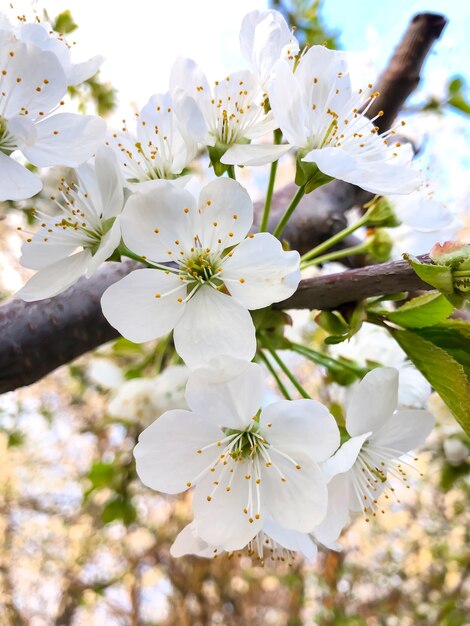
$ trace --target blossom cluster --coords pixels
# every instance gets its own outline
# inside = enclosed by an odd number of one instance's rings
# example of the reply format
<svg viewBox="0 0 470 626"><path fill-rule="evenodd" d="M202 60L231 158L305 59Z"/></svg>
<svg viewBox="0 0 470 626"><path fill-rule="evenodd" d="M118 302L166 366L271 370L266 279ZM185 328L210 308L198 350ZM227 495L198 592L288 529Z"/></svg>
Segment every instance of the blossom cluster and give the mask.
<svg viewBox="0 0 470 626"><path fill-rule="evenodd" d="M175 556L191 553L207 556L246 548L258 558L290 559L297 551L313 558L319 544L333 548L352 511L375 516L381 494L395 493L394 480L406 482L407 454L424 441L434 422L418 401L407 408L398 403L398 371L393 367L373 368L351 392L344 423L339 424L324 404L310 398L301 385L302 399L287 398L266 404L265 370L260 366L267 345L253 313L292 297L313 254L302 258L282 241L282 231L303 195L336 178L378 195L407 194L418 189L422 181L411 165L411 149L395 140L393 129L382 134L367 113L379 94L372 87L354 88L345 54L316 45L303 52L284 18L277 11L253 11L244 18L239 41L248 67L212 83L192 59L178 59L172 69L167 93L152 95L132 124L108 130L100 117L57 112L68 88L95 74L102 60L98 57L74 66L66 40L45 23L13 25L0 18L0 201L29 198L41 191L41 180L24 163L40 167L60 165L76 168L70 180L63 179L50 201L53 213L35 211L41 225L23 245L21 263L36 272L16 295L29 302L57 296L83 277L89 278L105 261L118 262L129 257L140 265L106 289L101 300L104 317L127 339L138 344L172 334L174 349L188 369L175 374L186 393L171 394L171 403L164 403L157 381L133 381L116 394L109 411L133 416L146 426L135 449L137 472L147 486L170 495L193 488L194 521L181 532L171 550ZM267 200L260 228L255 228L253 203L247 190L236 180L236 167L271 165L288 153L295 157L297 193L272 234L266 231L270 205ZM195 196L192 165L201 152L208 153L213 177Z"/></svg>

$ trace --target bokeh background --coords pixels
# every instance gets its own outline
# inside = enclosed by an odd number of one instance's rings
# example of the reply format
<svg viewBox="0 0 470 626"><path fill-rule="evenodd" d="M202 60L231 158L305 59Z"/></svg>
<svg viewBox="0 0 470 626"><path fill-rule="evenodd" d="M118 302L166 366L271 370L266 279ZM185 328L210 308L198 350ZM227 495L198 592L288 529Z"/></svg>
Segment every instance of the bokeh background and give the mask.
<svg viewBox="0 0 470 626"><path fill-rule="evenodd" d="M133 412L112 415L108 406L126 380L156 377L162 369L178 362L162 342L139 346L121 339L60 369L34 385L0 396L0 624L7 626L191 626L195 625L272 626L470 626L470 480L469 443L437 396L430 397L429 408L437 418L437 427L419 456L417 475L410 478L410 488L384 507L386 512L368 522L359 517L344 533L342 552L321 551L316 562L268 563L262 567L245 554L208 560L194 558L172 559L168 550L177 533L190 519L189 496L167 497L153 493L138 482L131 453L138 435L155 409L145 392L132 401ZM403 112L410 135L419 146L422 166L437 184L436 193L461 216L463 233L468 222L470 140L468 95L470 46L470 6L457 1L370 1L329 0L270 3L292 14L302 36L361 53L361 61L370 73L381 71L415 11L442 11L450 22L426 63L421 84ZM215 0L86 2L77 0L51 0L26 7L15 2L14 12L47 10L51 21L68 9L79 28L73 31L77 59L101 54L107 58L97 79L73 95L70 106L104 113L112 126L133 115L155 91L165 91L173 59L180 55L194 57L213 79L245 66L238 47L238 29L245 12L268 7L267 2L241 0L234 4ZM16 228L29 222L31 205L0 206L0 299L5 300L23 283L28 273L18 264L22 239ZM326 393L327 372L301 362L293 363L305 387L325 402L339 401ZM322 335L308 316L296 316L296 329L313 345L320 345ZM255 197L262 194L265 171L243 180ZM161 397L179 392L170 380Z"/></svg>

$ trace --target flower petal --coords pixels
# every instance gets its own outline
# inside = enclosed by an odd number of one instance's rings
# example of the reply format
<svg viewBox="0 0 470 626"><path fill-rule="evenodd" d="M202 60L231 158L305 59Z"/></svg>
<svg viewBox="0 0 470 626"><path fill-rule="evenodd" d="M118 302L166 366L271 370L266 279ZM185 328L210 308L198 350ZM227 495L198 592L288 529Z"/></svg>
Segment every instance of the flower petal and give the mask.
<svg viewBox="0 0 470 626"><path fill-rule="evenodd" d="M253 223L253 207L251 199L247 191L237 182L228 178L219 178L212 181L203 188L200 194L198 203L199 219L197 224L198 234L203 247L221 251L228 247L240 243L248 233Z"/></svg>
<svg viewBox="0 0 470 626"><path fill-rule="evenodd" d="M211 443L216 443L224 434L214 422L204 416L181 409L174 409L164 413L149 426L141 434L137 445L134 450L134 456L136 460L136 467L139 477L145 485L160 492L172 494L184 491L195 482L198 476L205 468L209 468L216 460L219 454L219 449L216 445L201 453L197 452Z"/></svg>
<svg viewBox="0 0 470 626"><path fill-rule="evenodd" d="M189 407L193 410L202 414L207 414L218 420L223 426L242 429L249 425L260 408L265 389L263 370L258 364L226 356L222 356L211 360L208 366L193 371L189 378L186 389L186 399Z"/></svg>
<svg viewBox="0 0 470 626"><path fill-rule="evenodd" d="M95 158L95 170L97 182L100 192L103 210L102 215L103 219L106 219L117 216L122 210L124 201L123 188L123 184L116 156L114 152L111 148L103 146L98 151Z"/></svg>
<svg viewBox="0 0 470 626"><path fill-rule="evenodd" d="M220 277L224 281L231 294L250 310L262 308L290 297L296 290L301 278L299 267L300 259L298 251L284 251L280 241L268 233L259 233L241 242L232 252L232 256L225 261Z"/></svg>
<svg viewBox="0 0 470 626"><path fill-rule="evenodd" d="M274 116L278 123L287 142L293 146L298 147L304 147L307 142L307 138L309 133L307 123L308 118L306 109L308 105L302 92L300 84L296 79L289 63L285 60L281 60L274 66L274 76L268 89L269 99Z"/></svg>
<svg viewBox="0 0 470 626"><path fill-rule="evenodd" d="M0 48L0 67L6 70L6 74L2 76L2 91L9 95L0 99L0 115L8 119L16 115L28 115L33 119L39 116L39 112L46 114L57 104L66 92L66 78L60 63L53 53L40 50L36 45L18 42L12 43L7 43Z"/></svg>
<svg viewBox="0 0 470 626"><path fill-rule="evenodd" d="M0 151L0 201L13 200L20 200L32 197L41 191L42 187L42 183L39 177L35 175L13 159Z"/></svg>
<svg viewBox="0 0 470 626"><path fill-rule="evenodd" d="M292 401L284 400L268 405L261 413L260 419L261 433L271 446L280 451L287 454L297 462L306 459L321 463L331 456L340 444L340 436L338 427L335 420L326 407L316 400L302 399Z"/></svg>
<svg viewBox="0 0 470 626"><path fill-rule="evenodd" d="M155 261L162 262L174 260L181 258L180 252L187 253L194 242L195 228L194 224L197 217L196 201L192 195L184 189L178 187L167 181L157 181L144 193L137 192L129 198L124 208L122 216L122 232L124 243L134 252Z"/></svg>
<svg viewBox="0 0 470 626"><path fill-rule="evenodd" d="M229 355L250 361L254 356L256 349L255 330L252 319L248 311L232 298L208 286L203 286L189 301L186 307L185 314L175 326L174 335L174 341L177 352L189 367L194 368L200 367L208 363L212 358L222 355Z"/></svg>
<svg viewBox="0 0 470 626"><path fill-rule="evenodd" d="M97 73L105 59L100 55L96 55L88 60L80 63L72 64L68 74L68 85L73 86L78 85L92 77Z"/></svg>
<svg viewBox="0 0 470 626"><path fill-rule="evenodd" d="M71 167L76 167L82 164L94 154L104 139L106 130L106 124L104 120L96 116L88 116L69 113L61 113L52 116L36 124L37 134L37 139L34 145L23 150L24 155L33 164L40 167L46 166L63 165Z"/></svg>
<svg viewBox="0 0 470 626"><path fill-rule="evenodd" d="M287 144L280 145L262 144L235 144L228 149L220 159L222 163L245 166L258 166L268 164L277 160L291 149L291 146Z"/></svg>
<svg viewBox="0 0 470 626"><path fill-rule="evenodd" d="M184 286L175 274L167 274L162 271L150 269L139 269L131 273L109 287L104 293L101 299L103 314L112 326L116 328L121 334L133 342L140 343L160 337L171 331L183 314L186 306L184 302L178 302L178 297L185 297ZM169 295L165 295L180 287L184 288Z"/></svg>
<svg viewBox="0 0 470 626"><path fill-rule="evenodd" d="M271 518L282 527L308 533L313 531L325 516L327 508L327 488L326 481L318 465L309 461L304 461L299 470L292 463L274 451L270 451L270 455L273 465L268 467L262 466L261 473L262 516ZM276 467L286 481L282 481Z"/></svg>
<svg viewBox="0 0 470 626"><path fill-rule="evenodd" d="M399 409L370 437L371 445L385 447L395 450L400 453L406 453L421 445L432 430L435 421L432 415L426 411L417 409Z"/></svg>
<svg viewBox="0 0 470 626"><path fill-rule="evenodd" d="M86 271L91 258L91 252L86 249L68 257L59 260L41 269L29 279L25 286L17 292L16 297L28 302L52 297L64 291L74 284Z"/></svg>
<svg viewBox="0 0 470 626"><path fill-rule="evenodd" d="M348 475L343 474L339 474L332 479L328 486L328 506L326 515L324 519L315 529L313 534L317 540L327 547L334 546L337 539L349 520L349 494L350 480Z"/></svg>
<svg viewBox="0 0 470 626"><path fill-rule="evenodd" d="M322 465L322 470L328 483L338 474L347 472L352 468L355 463L364 443L371 435L371 431L370 431L363 434L353 437L345 442L336 452L332 457L327 459Z"/></svg>
<svg viewBox="0 0 470 626"><path fill-rule="evenodd" d="M170 553L174 558L192 554L202 557L211 558L218 552L217 548L209 544L199 537L197 523L194 521L183 528L183 529L177 536L170 549Z"/></svg>
<svg viewBox="0 0 470 626"><path fill-rule="evenodd" d="M249 481L245 479L245 471L242 463L235 463L230 478L222 473L225 466L219 465L214 472L205 478L196 486L193 503L195 517L198 527L199 536L204 540L227 551L231 551L244 548L255 535L261 530L262 520L252 518L252 523L244 511L247 507L249 491ZM231 489L227 491L226 486L231 478ZM214 482L220 483L214 490Z"/></svg>
<svg viewBox="0 0 470 626"><path fill-rule="evenodd" d="M269 520L264 523L263 529L264 533L281 546L288 550L302 553L307 558L313 560L317 554L317 547L315 543L308 534L299 532L294 530L290 530L283 528L271 520Z"/></svg>
<svg viewBox="0 0 470 626"><path fill-rule="evenodd" d="M375 368L365 376L353 392L347 408L346 425L347 430L352 437L370 431L375 432L391 417L397 406L398 400L398 371L393 368Z"/></svg>

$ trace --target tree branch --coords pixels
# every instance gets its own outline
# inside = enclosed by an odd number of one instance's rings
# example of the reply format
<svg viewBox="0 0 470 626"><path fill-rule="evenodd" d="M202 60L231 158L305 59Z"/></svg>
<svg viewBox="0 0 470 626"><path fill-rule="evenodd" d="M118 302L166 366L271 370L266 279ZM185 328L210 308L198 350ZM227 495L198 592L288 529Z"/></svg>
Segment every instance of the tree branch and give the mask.
<svg viewBox="0 0 470 626"><path fill-rule="evenodd" d="M54 298L33 303L14 300L0 307L0 393L34 382L57 367L119 335L105 320L100 309L100 297L108 286L137 267L134 263L127 262L120 264L108 264L87 280L81 279L74 287ZM340 275L321 277L301 282L298 292L281 306L303 308L329 308L366 297L411 289L427 288L402 261L397 263L348 271ZM418 82L420 69L431 46L439 36L446 22L443 16L423 12L414 17L379 82L380 97L369 110L369 115L375 115L378 106L386 112L380 119L381 130L385 130L392 122L405 100ZM346 226L345 212L353 206L367 201L371 195L358 188L340 181L335 181L306 196L297 208L283 235L292 247L304 253ZM294 193L295 185L289 185L274 194L271 225L271 230Z"/></svg>

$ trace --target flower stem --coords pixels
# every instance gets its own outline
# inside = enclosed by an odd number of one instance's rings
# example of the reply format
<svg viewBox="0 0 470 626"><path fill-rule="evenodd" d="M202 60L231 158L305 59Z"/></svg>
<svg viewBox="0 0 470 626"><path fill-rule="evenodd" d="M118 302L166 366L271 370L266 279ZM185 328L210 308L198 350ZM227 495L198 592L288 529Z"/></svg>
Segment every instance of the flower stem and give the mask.
<svg viewBox="0 0 470 626"><path fill-rule="evenodd" d="M369 243L363 243L358 245L322 255L301 264L301 269L304 269L308 267L328 262L337 260L343 258L347 256L358 254L363 254L367 252L369 248Z"/></svg>
<svg viewBox="0 0 470 626"><path fill-rule="evenodd" d="M272 234L279 239L292 214L302 198L305 193L305 187L301 186L297 191L278 224Z"/></svg>
<svg viewBox="0 0 470 626"><path fill-rule="evenodd" d="M287 389L284 385L280 379L279 375L277 373L269 360L263 352L259 351L258 355L265 365L275 380L278 387L284 396L288 400L293 400L289 393Z"/></svg>
<svg viewBox="0 0 470 626"><path fill-rule="evenodd" d="M271 348L267 348L272 357L287 377L292 384L297 390L303 398L311 399L311 397L299 383L296 378L285 364L280 358L276 351Z"/></svg>
<svg viewBox="0 0 470 626"><path fill-rule="evenodd" d="M336 371L339 369L351 371L357 375L362 377L365 373L364 369L359 366L340 361L320 352L318 352L306 346L291 342L290 347L291 350L317 364Z"/></svg>
<svg viewBox="0 0 470 626"><path fill-rule="evenodd" d="M227 165L227 173L228 177L234 180L236 180L235 170L234 165Z"/></svg>
<svg viewBox="0 0 470 626"><path fill-rule="evenodd" d="M140 256L136 254L129 249L122 243L121 243L117 250L120 255L131 259L136 261L150 268L154 268L154 265L150 263Z"/></svg>
<svg viewBox="0 0 470 626"><path fill-rule="evenodd" d="M274 187L278 164L278 159L271 164L270 175L266 194L266 198L261 221L260 226L260 232L266 232L268 224ZM281 130L276 129L273 134L274 136L274 144L276 145L280 144L282 136Z"/></svg>
<svg viewBox="0 0 470 626"><path fill-rule="evenodd" d="M335 245L362 226L367 222L364 215L357 222L350 226L349 226L342 230L312 249L301 257L301 262L304 262L318 256L331 247Z"/></svg>

